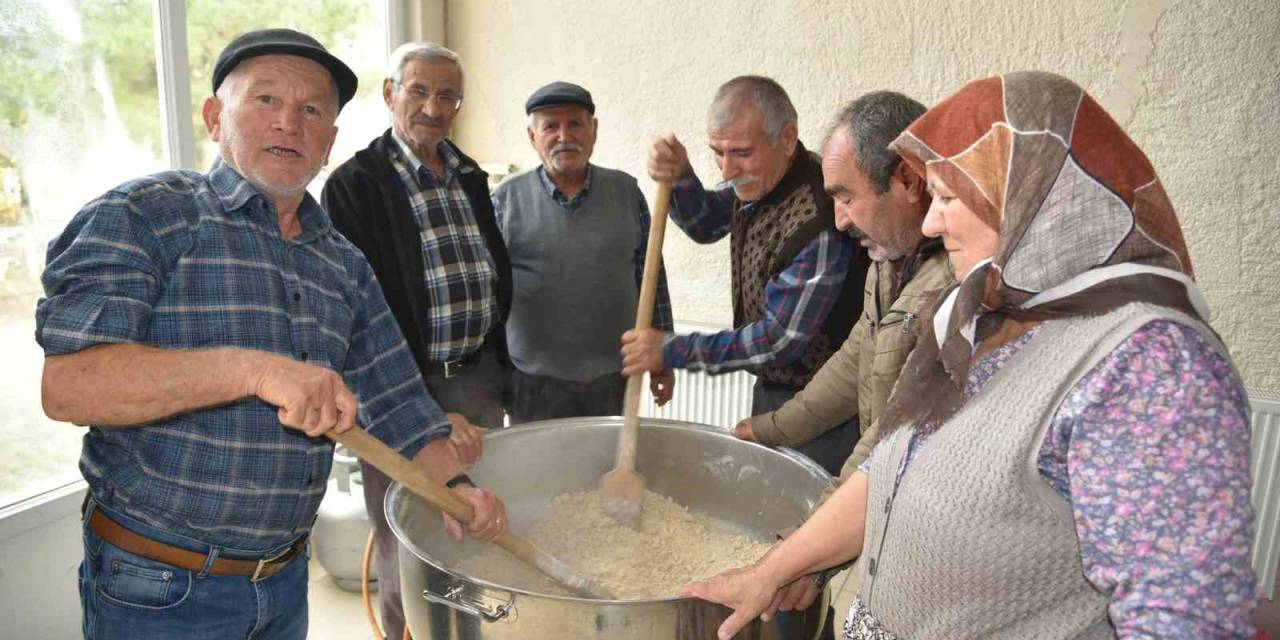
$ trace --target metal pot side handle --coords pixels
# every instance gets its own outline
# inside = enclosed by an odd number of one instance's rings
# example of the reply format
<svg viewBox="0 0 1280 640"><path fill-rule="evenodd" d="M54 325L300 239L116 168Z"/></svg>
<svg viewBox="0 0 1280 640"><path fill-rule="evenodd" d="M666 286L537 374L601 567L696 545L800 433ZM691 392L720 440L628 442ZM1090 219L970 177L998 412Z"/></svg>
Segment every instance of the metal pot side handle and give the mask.
<svg viewBox="0 0 1280 640"><path fill-rule="evenodd" d="M458 585L449 588L444 594L438 594L428 588L423 590L422 597L430 602L443 605L463 613L477 617L491 623L506 619L516 613L515 604L515 594L508 592L506 602L496 603L489 607L484 596L469 598L465 598L464 594L467 590L464 586Z"/></svg>

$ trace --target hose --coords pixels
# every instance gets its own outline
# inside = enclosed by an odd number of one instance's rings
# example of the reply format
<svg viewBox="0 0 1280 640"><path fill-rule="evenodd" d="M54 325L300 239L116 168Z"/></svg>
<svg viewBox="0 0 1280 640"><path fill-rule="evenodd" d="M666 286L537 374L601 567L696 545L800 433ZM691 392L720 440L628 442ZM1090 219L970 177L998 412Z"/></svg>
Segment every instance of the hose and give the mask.
<svg viewBox="0 0 1280 640"><path fill-rule="evenodd" d="M373 631L375 639L382 640L384 637L383 632L377 620L372 607L370 595L370 572L371 560L374 547L374 533L370 531L363 557L361 576L361 587L362 599L367 619Z"/></svg>
<svg viewBox="0 0 1280 640"><path fill-rule="evenodd" d="M377 620L373 610L370 594L370 575L371 561L375 544L374 534L372 530L369 535L363 557L361 576L361 593L366 616L376 639L380 640L384 638L383 632ZM406 622L402 636L402 640L411 640L409 629Z"/></svg>

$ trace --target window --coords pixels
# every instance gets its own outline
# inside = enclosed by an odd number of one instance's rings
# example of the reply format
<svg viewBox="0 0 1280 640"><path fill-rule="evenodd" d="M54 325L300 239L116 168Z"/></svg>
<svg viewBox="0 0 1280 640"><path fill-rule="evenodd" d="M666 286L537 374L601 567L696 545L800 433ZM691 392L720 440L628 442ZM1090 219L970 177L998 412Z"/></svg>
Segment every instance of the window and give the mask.
<svg viewBox="0 0 1280 640"><path fill-rule="evenodd" d="M162 133L169 124L162 115L155 46L157 31L171 36L170 27L155 20L159 0L4 0L0 18L0 161L0 348L6 356L0 375L0 508L80 478L77 463L83 429L46 419L40 406L40 379L44 355L34 340L34 308L42 292L40 281L46 245L86 202L123 181L178 165L166 152ZM188 0L184 6L188 60L169 60L190 83L192 139L181 141L196 151L193 169L206 170L218 153L205 134L199 110L209 92L213 61L226 43L241 32L263 27L290 27L310 33L353 68L360 80L359 94L343 110L330 166L335 167L386 129L388 118L379 93L386 49L385 3L374 0L294 0L266 3L253 0ZM326 175L324 171L311 186L316 194Z"/></svg>

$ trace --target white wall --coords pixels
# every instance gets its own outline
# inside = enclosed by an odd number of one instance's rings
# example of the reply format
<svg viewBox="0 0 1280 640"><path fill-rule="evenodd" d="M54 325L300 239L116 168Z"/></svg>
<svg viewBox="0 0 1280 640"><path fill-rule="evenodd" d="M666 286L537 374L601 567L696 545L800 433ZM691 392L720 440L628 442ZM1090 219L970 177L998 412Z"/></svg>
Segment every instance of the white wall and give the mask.
<svg viewBox="0 0 1280 640"><path fill-rule="evenodd" d="M814 148L839 104L870 90L896 89L929 104L948 96L970 80L1016 69L1044 69L1064 74L1086 87L1150 156L1183 222L1194 266L1214 312L1213 323L1231 349L1248 386L1280 391L1280 268L1275 257L1280 238L1280 3L1273 0L1135 0L1113 3L1082 0L788 0L700 0L694 3L638 0L453 0L446 5L447 44L461 55L467 70L466 100L454 134L463 149L482 162L537 164L525 134L524 99L539 85L560 79L578 82L593 92L601 128L594 161L644 176L645 155L654 136L673 131L690 147L695 168L707 183L719 181L705 141L705 107L717 85L737 74L756 73L772 76L788 90L799 112L802 141ZM701 248L671 228L665 249L676 315L683 320L730 323L728 243ZM641 185L652 198L653 184L642 176Z"/></svg>

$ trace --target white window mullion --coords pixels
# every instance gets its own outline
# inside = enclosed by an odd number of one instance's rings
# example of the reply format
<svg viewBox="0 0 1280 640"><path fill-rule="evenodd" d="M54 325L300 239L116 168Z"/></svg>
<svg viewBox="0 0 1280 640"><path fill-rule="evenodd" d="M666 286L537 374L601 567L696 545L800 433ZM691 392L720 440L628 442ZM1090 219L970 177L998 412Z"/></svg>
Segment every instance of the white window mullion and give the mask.
<svg viewBox="0 0 1280 640"><path fill-rule="evenodd" d="M191 113L192 107L187 39L185 1L181 0L153 0L156 66L162 127L162 139L169 166L174 169L196 169L195 144Z"/></svg>

